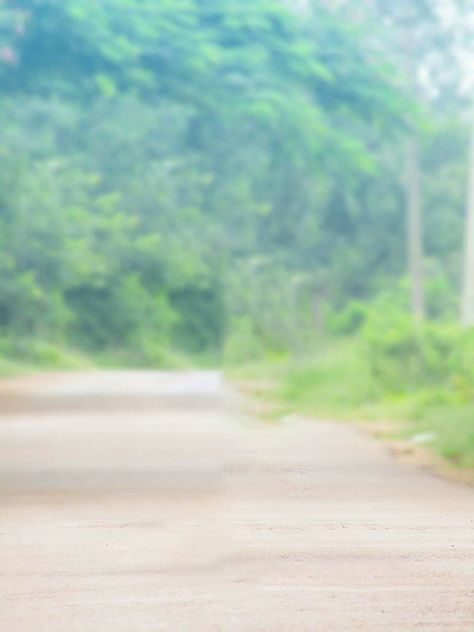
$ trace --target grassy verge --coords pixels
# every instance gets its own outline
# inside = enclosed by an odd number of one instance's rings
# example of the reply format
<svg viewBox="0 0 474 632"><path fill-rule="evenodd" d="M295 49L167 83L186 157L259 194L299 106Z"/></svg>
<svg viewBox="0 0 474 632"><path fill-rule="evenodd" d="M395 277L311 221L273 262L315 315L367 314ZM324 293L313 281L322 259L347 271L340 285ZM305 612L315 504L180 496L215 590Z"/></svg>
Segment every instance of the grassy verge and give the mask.
<svg viewBox="0 0 474 632"><path fill-rule="evenodd" d="M60 343L32 338L30 339L0 338L0 377L14 376L42 371L96 369L142 369L147 370L164 369L168 370L211 369L220 366L220 359L216 353L197 354L191 355L171 347L153 345L149 345L144 349L140 346L134 347L111 348L93 353L88 353L74 349Z"/></svg>
<svg viewBox="0 0 474 632"><path fill-rule="evenodd" d="M94 366L93 360L85 354L59 344L33 339L0 339L0 376L12 376L36 372L40 370L49 370L82 369Z"/></svg>
<svg viewBox="0 0 474 632"><path fill-rule="evenodd" d="M295 412L321 419L329 419L373 422L375 432L382 421L384 428L389 428L391 437L422 446L443 457L459 468L474 468L474 402L463 402L455 400L446 392L439 390L415 390L404 393L392 394L382 391L372 378L362 343L352 340L327 345L315 351L309 359L288 359L277 362L259 362L231 372L238 379L243 381L255 395L269 404L269 415L276 419Z"/></svg>

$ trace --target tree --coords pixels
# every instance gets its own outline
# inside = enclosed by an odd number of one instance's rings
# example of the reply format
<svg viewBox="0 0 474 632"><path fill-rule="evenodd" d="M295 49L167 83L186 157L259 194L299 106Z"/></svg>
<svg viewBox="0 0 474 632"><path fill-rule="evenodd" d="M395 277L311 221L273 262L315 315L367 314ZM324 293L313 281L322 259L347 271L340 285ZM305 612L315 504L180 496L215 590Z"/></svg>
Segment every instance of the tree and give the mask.
<svg viewBox="0 0 474 632"><path fill-rule="evenodd" d="M15 44L17 63L4 67L1 90L1 147L3 162L0 218L5 264L0 274L5 290L0 300L4 312L0 336L25 337L31 333L102 351L123 345L144 361L155 361L165 346L183 346L194 352L216 349L246 305L252 328L271 347L294 342L315 287L337 303L352 293L368 296L374 288L375 273L366 282L361 276L374 265L393 233L366 258L359 253L393 221L393 208L376 216L373 207L366 209L367 191L379 177L377 159L382 139L396 137L405 104L387 66L367 43L363 29L355 28L318 2L303 15L270 0L156 2L132 0L19 0L12 4L28 14L24 32ZM385 261L376 279L387 276ZM250 268L254 260L265 261L266 265ZM305 279L296 290L294 279ZM257 299L249 299L250 284Z"/></svg>
<svg viewBox="0 0 474 632"><path fill-rule="evenodd" d="M452 51L447 32L442 10L445 5L441 2L429 3L425 0L405 1L390 5L376 0L371 4L391 28L394 35L393 44L393 51L399 62L405 76L405 81L414 98L426 103L437 99L442 91L447 79L452 59ZM412 117L408 117L406 122L409 135L406 142L406 215L408 263L411 288L411 298L412 312L415 318L422 319L425 313L423 224L422 214L423 194L421 187L421 153L418 124Z"/></svg>
<svg viewBox="0 0 474 632"><path fill-rule="evenodd" d="M464 325L470 326L474 325L474 82L472 76L472 68L474 61L474 55L472 45L472 39L474 35L474 2L468 0L463 3L455 3L450 13L449 17L457 35L455 42L455 50L460 71L460 79L458 85L458 92L467 100L467 124L469 131L470 144L468 158L467 181L466 212L464 235L464 263L462 283L461 319Z"/></svg>

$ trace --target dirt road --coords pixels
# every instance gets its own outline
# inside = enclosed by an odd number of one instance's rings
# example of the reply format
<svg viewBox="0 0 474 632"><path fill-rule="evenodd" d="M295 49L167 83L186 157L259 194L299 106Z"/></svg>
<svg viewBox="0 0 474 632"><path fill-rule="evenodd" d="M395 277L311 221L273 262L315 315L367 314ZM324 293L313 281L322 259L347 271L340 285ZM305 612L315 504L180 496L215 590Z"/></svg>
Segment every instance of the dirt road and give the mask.
<svg viewBox="0 0 474 632"><path fill-rule="evenodd" d="M349 427L328 423L290 422L279 427L259 424L245 417L217 373L110 373L32 377L5 383L0 394L0 632L21 632L296 631L474 631L474 491L393 461L383 445L362 436Z"/></svg>

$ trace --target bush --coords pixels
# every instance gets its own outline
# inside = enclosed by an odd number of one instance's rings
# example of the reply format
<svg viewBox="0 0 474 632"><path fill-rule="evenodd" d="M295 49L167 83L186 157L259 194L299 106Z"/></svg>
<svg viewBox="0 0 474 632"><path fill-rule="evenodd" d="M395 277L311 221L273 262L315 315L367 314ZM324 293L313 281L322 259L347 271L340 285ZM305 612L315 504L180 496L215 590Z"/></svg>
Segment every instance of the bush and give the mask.
<svg viewBox="0 0 474 632"><path fill-rule="evenodd" d="M474 328L463 330L455 350L452 358L453 368L452 385L455 391L462 401L474 401Z"/></svg>
<svg viewBox="0 0 474 632"><path fill-rule="evenodd" d="M327 415L335 417L345 417L350 410L352 415L360 406L375 400L378 394L371 378L365 355L358 340L348 338L342 341L332 340L326 344L314 349L309 359L296 359L288 363L280 393L282 400L287 404L306 414Z"/></svg>
<svg viewBox="0 0 474 632"><path fill-rule="evenodd" d="M264 350L261 341L257 336L251 319L247 317L240 317L233 320L231 329L224 346L223 355L224 363L228 366L236 366L255 361L261 358L264 354Z"/></svg>
<svg viewBox="0 0 474 632"><path fill-rule="evenodd" d="M367 317L367 307L359 301L353 300L346 306L339 310L332 308L327 310L325 317L325 322L328 332L337 335L348 335L353 334L360 330L364 323Z"/></svg>
<svg viewBox="0 0 474 632"><path fill-rule="evenodd" d="M398 306L379 302L369 312L364 331L369 363L373 377L385 390L393 392L402 392L434 388L443 388L451 390L464 397L474 397L474 332L464 330L455 323L441 321L416 322L408 312Z"/></svg>
<svg viewBox="0 0 474 632"><path fill-rule="evenodd" d="M50 369L65 368L78 368L86 366L88 363L86 358L79 353L65 347L60 344L51 342L47 340L42 340L29 338L4 337L0 339L0 355L5 358L19 363L23 365L30 365L33 367L41 367Z"/></svg>

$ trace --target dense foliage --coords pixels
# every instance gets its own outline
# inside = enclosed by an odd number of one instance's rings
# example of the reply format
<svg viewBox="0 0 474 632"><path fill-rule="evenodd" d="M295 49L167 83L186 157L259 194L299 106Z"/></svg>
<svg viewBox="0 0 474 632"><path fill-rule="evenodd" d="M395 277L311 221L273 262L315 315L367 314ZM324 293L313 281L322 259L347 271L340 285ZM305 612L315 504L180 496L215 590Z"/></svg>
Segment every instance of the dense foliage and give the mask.
<svg viewBox="0 0 474 632"><path fill-rule="evenodd" d="M393 15L387 15L374 32L374 16L343 6L334 10L321 0L302 10L277 0L14 0L0 3L0 327L4 354L26 356L47 343L76 347L92 353L122 351L130 361L155 365L170 363L172 350L190 354L217 354L223 349L232 362L267 352L301 347L316 330L331 329L331 318L356 299L365 302L406 275L403 164L403 137L416 124L423 139L426 181L426 247L431 315L454 314L462 237L465 133L446 104L442 118L416 106L397 63Z"/></svg>

